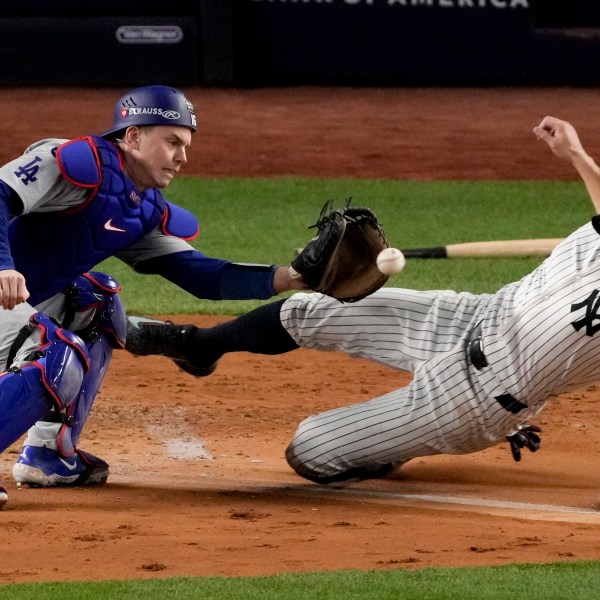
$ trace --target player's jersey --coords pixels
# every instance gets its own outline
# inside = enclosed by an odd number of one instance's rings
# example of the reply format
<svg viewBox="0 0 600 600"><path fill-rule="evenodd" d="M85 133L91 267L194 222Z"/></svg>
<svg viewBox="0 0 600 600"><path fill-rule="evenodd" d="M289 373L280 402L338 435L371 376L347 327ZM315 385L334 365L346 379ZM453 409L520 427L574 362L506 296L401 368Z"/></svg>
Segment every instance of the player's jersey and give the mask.
<svg viewBox="0 0 600 600"><path fill-rule="evenodd" d="M600 379L600 363L597 358L600 345L600 235L595 228L600 226L599 216L591 221L563 241L539 267L519 281L508 285L495 294L486 311L482 325L484 349L490 368L507 392L527 403L531 407L542 402L550 395L555 395Z"/></svg>
<svg viewBox="0 0 600 600"><path fill-rule="evenodd" d="M23 205L23 214L31 212L44 212L59 211L73 208L83 203L89 194L89 189L73 185L62 178L55 157L57 148L70 140L58 138L49 138L37 142L28 147L22 156L0 167L0 179L10 186L18 195Z"/></svg>

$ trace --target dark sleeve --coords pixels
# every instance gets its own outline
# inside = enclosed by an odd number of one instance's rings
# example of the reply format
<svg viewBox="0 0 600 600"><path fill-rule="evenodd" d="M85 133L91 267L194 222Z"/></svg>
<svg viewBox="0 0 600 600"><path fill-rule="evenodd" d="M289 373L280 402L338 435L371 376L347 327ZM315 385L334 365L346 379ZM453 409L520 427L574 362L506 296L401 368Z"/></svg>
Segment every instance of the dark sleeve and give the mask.
<svg viewBox="0 0 600 600"><path fill-rule="evenodd" d="M6 184L0 180L0 270L6 270L15 268L10 249L10 244L8 230L11 218L22 212L22 204L17 194Z"/></svg>
<svg viewBox="0 0 600 600"><path fill-rule="evenodd" d="M188 250L136 262L134 269L138 273L160 275L199 298L216 300L227 299L233 300L244 299L266 299L276 294L272 285L275 267L264 265L240 264L209 257L196 250Z"/></svg>

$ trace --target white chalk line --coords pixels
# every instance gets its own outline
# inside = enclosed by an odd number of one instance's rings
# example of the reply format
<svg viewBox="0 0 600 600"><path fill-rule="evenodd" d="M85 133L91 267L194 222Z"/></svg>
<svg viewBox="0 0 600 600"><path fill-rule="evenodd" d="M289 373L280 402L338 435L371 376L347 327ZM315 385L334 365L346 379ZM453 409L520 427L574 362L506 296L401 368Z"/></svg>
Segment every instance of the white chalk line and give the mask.
<svg viewBox="0 0 600 600"><path fill-rule="evenodd" d="M412 502L469 507L480 509L496 510L516 512L529 514L529 518L534 518L535 513L549 513L545 516L554 516L553 520L562 520L557 515L573 515L589 517L593 521L597 521L600 525L600 512L595 509L570 506L539 503L520 502L440 495L426 494L407 494L387 492L381 492L370 490L361 490L339 489L342 496L371 497L379 499L402 500ZM320 493L321 489L317 487L316 492Z"/></svg>
<svg viewBox="0 0 600 600"><path fill-rule="evenodd" d="M429 508L436 510L455 511L459 509L482 514L505 516L521 519L594 524L600 525L600 511L590 508L562 505L496 500L473 497L466 497L437 494L414 494L352 488L336 488L307 484L242 480L219 479L203 480L203 487L220 488L232 491L258 493L262 492L296 495L300 494L305 497L325 497L334 500L345 500L364 503L369 502L385 503L400 506Z"/></svg>
<svg viewBox="0 0 600 600"><path fill-rule="evenodd" d="M344 494L366 496L373 496L379 498L401 499L435 503L444 503L469 506L475 506L504 509L519 510L532 510L548 512L559 512L581 514L592 514L600 517L600 512L592 509L559 505L505 501L476 498L423 494L402 494L387 492L380 492L369 490L337 490ZM320 488L315 491L319 492Z"/></svg>

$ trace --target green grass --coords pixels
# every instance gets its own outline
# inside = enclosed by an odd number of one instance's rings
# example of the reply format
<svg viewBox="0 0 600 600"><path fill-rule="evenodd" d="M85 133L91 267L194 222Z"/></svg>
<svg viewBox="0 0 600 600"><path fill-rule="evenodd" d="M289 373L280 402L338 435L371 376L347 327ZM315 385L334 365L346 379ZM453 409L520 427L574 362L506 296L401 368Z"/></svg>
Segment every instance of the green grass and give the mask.
<svg viewBox="0 0 600 600"><path fill-rule="evenodd" d="M402 248L486 240L565 236L592 216L592 209L582 184L575 182L548 183L490 182L429 182L343 179L331 180L280 178L259 180L241 179L189 179L176 180L169 189L169 198L194 212L200 219L201 235L193 244L205 254L241 262L289 264L296 248L304 245L314 233L306 227L314 222L324 201L333 197L340 205L351 195L355 204L367 205L376 211L386 230L391 245ZM422 289L445 289L468 290L476 293L494 291L502 285L523 276L539 263L539 258L515 259L412 260L402 273L391 278L389 285ZM139 276L117 260L112 258L99 267L115 275L125 288L122 295L129 313L158 314L239 314L259 305L259 301L204 301L194 298L158 276Z"/></svg>
<svg viewBox="0 0 600 600"><path fill-rule="evenodd" d="M379 571L349 571L301 574L284 574L272 577L234 578L182 578L96 583L49 583L0 586L0 596L4 600L88 600L115 599L242 600L341 600L531 600L597 600L600 587L600 562L575 562L540 565L512 565L504 567Z"/></svg>

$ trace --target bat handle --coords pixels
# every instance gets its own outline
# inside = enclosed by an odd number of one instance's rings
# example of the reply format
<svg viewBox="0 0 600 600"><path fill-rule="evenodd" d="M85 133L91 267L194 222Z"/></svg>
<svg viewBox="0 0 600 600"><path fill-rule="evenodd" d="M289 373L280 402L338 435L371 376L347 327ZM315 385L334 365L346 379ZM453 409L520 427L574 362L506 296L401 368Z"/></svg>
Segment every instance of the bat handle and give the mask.
<svg viewBox="0 0 600 600"><path fill-rule="evenodd" d="M446 246L436 246L434 247L428 247L409 249L403 249L400 251L404 254L405 258L448 258Z"/></svg>

